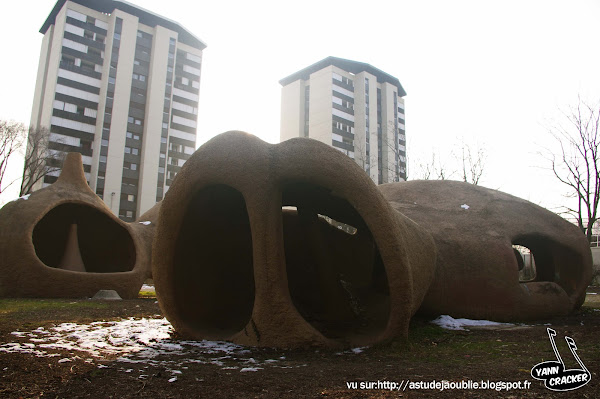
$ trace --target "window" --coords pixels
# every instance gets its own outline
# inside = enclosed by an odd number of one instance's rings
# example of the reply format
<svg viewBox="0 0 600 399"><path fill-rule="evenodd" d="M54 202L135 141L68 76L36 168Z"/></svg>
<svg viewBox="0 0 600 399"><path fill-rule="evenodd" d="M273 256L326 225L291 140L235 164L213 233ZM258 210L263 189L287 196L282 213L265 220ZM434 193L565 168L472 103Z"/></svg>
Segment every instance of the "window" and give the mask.
<svg viewBox="0 0 600 399"><path fill-rule="evenodd" d="M133 148L132 147L131 152L133 155L137 155L139 154L139 150L137 148Z"/></svg>
<svg viewBox="0 0 600 399"><path fill-rule="evenodd" d="M130 210L126 211L126 217L131 218L133 218L133 211L128 211Z"/></svg>
<svg viewBox="0 0 600 399"><path fill-rule="evenodd" d="M135 124L137 125L141 125L141 120L137 119L135 119Z"/></svg>
<svg viewBox="0 0 600 399"><path fill-rule="evenodd" d="M161 137L161 143L165 143L166 145L167 141L167 138L165 137Z"/></svg>
<svg viewBox="0 0 600 399"><path fill-rule="evenodd" d="M140 136L135 134L133 136L134 141L135 140L140 140Z"/></svg>
<svg viewBox="0 0 600 399"><path fill-rule="evenodd" d="M131 152L131 148L126 146L125 145L124 151L125 153L130 154Z"/></svg>
<svg viewBox="0 0 600 399"><path fill-rule="evenodd" d="M103 139L101 141L101 146L107 147L109 142L107 141L109 140Z"/></svg>
<svg viewBox="0 0 600 399"><path fill-rule="evenodd" d="M164 167L158 167L158 173L163 173L164 175Z"/></svg>
<svg viewBox="0 0 600 399"><path fill-rule="evenodd" d="M100 158L100 162L106 163L107 162L107 158L106 156L102 156L101 154Z"/></svg>
<svg viewBox="0 0 600 399"><path fill-rule="evenodd" d="M127 197L128 202L132 202L135 201L135 195L131 194L130 193Z"/></svg>
<svg viewBox="0 0 600 399"><path fill-rule="evenodd" d="M137 164L135 163L125 161L123 164L123 167L124 169L135 170L133 171L137 170Z"/></svg>
<svg viewBox="0 0 600 399"><path fill-rule="evenodd" d="M101 51L92 47L88 47L88 54L94 56L101 58L102 58L102 56Z"/></svg>
<svg viewBox="0 0 600 399"><path fill-rule="evenodd" d="M133 134L130 132L126 132L126 137L128 138L132 138Z"/></svg>

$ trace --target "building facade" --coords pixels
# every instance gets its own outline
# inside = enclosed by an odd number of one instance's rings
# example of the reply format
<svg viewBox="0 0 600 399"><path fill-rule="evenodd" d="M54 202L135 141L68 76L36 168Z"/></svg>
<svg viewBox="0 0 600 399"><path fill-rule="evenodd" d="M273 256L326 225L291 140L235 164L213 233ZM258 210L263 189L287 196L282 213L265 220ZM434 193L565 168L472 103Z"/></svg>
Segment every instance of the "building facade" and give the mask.
<svg viewBox="0 0 600 399"><path fill-rule="evenodd" d="M328 57L279 81L282 86L281 111L281 141L296 137L308 137L318 140L339 150L355 160L377 184L406 180L406 144L404 98L406 94L398 79L368 64L334 57Z"/></svg>
<svg viewBox="0 0 600 399"><path fill-rule="evenodd" d="M31 118L31 127L50 129L49 150L57 155L54 167L60 167L61 154L74 151L82 154L85 175L90 186L120 218L128 222L135 219L163 198L177 172L195 150L202 51L207 45L177 23L124 1L100 0L59 0L39 32L44 33ZM54 182L61 171L57 171L45 176L35 187L40 188Z"/></svg>

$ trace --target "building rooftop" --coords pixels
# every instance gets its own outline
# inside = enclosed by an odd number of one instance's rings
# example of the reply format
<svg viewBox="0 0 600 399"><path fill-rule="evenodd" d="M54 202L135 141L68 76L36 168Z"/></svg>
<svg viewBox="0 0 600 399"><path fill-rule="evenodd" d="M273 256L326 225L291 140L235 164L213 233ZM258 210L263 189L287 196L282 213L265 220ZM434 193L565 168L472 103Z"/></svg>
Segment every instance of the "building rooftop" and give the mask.
<svg viewBox="0 0 600 399"><path fill-rule="evenodd" d="M205 43L178 23L169 19L158 15L150 11L132 4L126 1L118 0L69 0L73 2L102 13L111 14L116 8L129 14L137 16L142 24L153 27L159 25L176 32L179 34L178 40L188 45L202 50L207 47ZM49 27L55 23L56 16L65 4L67 0L58 0L48 17L40 29L40 33L45 34Z"/></svg>
<svg viewBox="0 0 600 399"><path fill-rule="evenodd" d="M279 83L284 86L300 79L307 80L311 74L328 66L332 65L351 73L367 72L377 77L377 82L387 82L397 87L399 97L402 97L406 95L406 93L398 79L366 63L359 62L330 56L307 67L287 77L280 80Z"/></svg>

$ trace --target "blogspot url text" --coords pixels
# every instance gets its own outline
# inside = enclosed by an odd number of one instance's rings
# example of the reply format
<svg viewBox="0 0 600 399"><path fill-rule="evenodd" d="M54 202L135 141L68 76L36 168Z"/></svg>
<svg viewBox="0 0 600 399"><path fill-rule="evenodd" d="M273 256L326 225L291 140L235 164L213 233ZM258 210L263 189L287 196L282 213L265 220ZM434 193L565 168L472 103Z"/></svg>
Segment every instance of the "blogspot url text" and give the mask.
<svg viewBox="0 0 600 399"><path fill-rule="evenodd" d="M520 381L498 381L482 380L474 381L470 380L452 381L443 380L419 381L404 380L400 381L378 381L351 381L346 383L347 389L368 390L386 390L395 391L418 390L435 390L439 391L450 390L489 390L504 391L529 389L532 383L528 380Z"/></svg>

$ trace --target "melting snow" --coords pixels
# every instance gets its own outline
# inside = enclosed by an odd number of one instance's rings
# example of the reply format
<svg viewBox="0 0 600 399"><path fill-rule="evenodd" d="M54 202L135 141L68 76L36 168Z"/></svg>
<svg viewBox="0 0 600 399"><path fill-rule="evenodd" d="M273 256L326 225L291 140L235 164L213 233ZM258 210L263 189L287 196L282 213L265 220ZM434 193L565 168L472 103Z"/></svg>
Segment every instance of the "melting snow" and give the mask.
<svg viewBox="0 0 600 399"><path fill-rule="evenodd" d="M255 372L263 368L259 367L245 367L240 370L240 372Z"/></svg>
<svg viewBox="0 0 600 399"><path fill-rule="evenodd" d="M502 323L485 320L456 319L455 319L447 315L443 315L430 322L438 325L443 328L451 330L467 330L463 327L491 326L513 326L513 324L507 323Z"/></svg>
<svg viewBox="0 0 600 399"><path fill-rule="evenodd" d="M364 346L366 347L360 347L352 348L348 350L341 352L337 352L336 355L353 354L358 354L363 352L368 347Z"/></svg>
<svg viewBox="0 0 600 399"><path fill-rule="evenodd" d="M22 196L16 199L11 201L12 202L14 202L20 200L28 200L31 194L27 194L27 195Z"/></svg>
<svg viewBox="0 0 600 399"><path fill-rule="evenodd" d="M145 225L146 225L146 226L151 224L151 221L142 221L144 222L139 222L140 224Z"/></svg>
<svg viewBox="0 0 600 399"><path fill-rule="evenodd" d="M280 364L285 358L261 360L249 356L252 352L243 346L221 341L205 341L171 340L173 328L165 318L145 319L130 318L117 321L101 321L88 324L65 323L46 329L40 327L31 331L16 331L11 334L21 342L0 344L0 353L26 353L41 357L59 357L58 363L64 363L83 358L87 362L95 362L114 361L121 364L120 370L128 374L133 370L127 365L136 364L149 365L163 367L170 371L172 383L187 369L186 364L211 364L221 368L243 372L255 372L266 367L292 367ZM68 351L71 355L60 354L55 351ZM108 368L103 364L98 364L97 368ZM137 378L146 378L143 374Z"/></svg>
<svg viewBox="0 0 600 399"><path fill-rule="evenodd" d="M467 210L471 207L470 206L466 204L464 204L460 206L462 209Z"/></svg>

